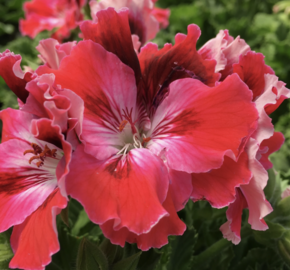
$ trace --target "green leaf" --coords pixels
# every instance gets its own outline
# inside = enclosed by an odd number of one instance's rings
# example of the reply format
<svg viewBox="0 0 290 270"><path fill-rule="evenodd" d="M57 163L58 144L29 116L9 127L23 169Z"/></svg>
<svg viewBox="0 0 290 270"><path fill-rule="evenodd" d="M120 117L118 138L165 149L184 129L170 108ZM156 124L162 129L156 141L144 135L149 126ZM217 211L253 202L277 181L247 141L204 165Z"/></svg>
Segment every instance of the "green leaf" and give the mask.
<svg viewBox="0 0 290 270"><path fill-rule="evenodd" d="M290 267L290 235L288 232L283 239L279 240L277 245L278 251L280 255L280 256L286 264Z"/></svg>
<svg viewBox="0 0 290 270"><path fill-rule="evenodd" d="M252 248L247 254L238 264L233 267L232 266L232 270L243 270L251 268L252 269L262 269L266 270L266 269L270 270L277 269L282 269L283 263L272 249L266 248ZM257 267L258 265L262 266L264 267Z"/></svg>
<svg viewBox="0 0 290 270"><path fill-rule="evenodd" d="M136 270L140 256L142 252L139 252L135 254L118 262L113 265L112 270Z"/></svg>
<svg viewBox="0 0 290 270"><path fill-rule="evenodd" d="M186 270L190 268L192 257L193 259L193 250L196 240L197 234L193 227L192 229L187 229L183 235L179 237L176 237L174 241L173 240L171 244L172 248L171 255L168 264L167 269L169 270L173 270L177 269L182 270Z"/></svg>
<svg viewBox="0 0 290 270"><path fill-rule="evenodd" d="M265 231L253 231L253 234L256 241L264 245L272 247L272 246L276 244L276 241L281 238L282 238L283 234L288 230L283 227L283 226L277 223L273 223L269 221L267 221L267 225L269 226L269 229Z"/></svg>
<svg viewBox="0 0 290 270"><path fill-rule="evenodd" d="M69 218L68 209L68 205L64 210L63 208L60 214L61 220L65 223L68 228L69 226Z"/></svg>
<svg viewBox="0 0 290 270"><path fill-rule="evenodd" d="M82 228L87 225L90 221L90 220L87 214L83 208L79 213L78 217L73 227L72 228L71 232L73 236L74 235L77 236Z"/></svg>
<svg viewBox="0 0 290 270"><path fill-rule="evenodd" d="M138 265L137 270L151 270L156 269L156 267L161 257L161 252L160 252L155 249L150 249L149 251L143 252L142 251Z"/></svg>
<svg viewBox="0 0 290 270"><path fill-rule="evenodd" d="M10 246L9 239L10 235L9 231L7 231L0 234L0 269L8 269L8 265L10 261L10 260L13 256L14 255Z"/></svg>
<svg viewBox="0 0 290 270"><path fill-rule="evenodd" d="M120 246L114 245L109 240L105 238L99 247L106 256L108 260L109 264L110 265L111 265L115 262L121 260L123 256L123 250Z"/></svg>
<svg viewBox="0 0 290 270"><path fill-rule="evenodd" d="M78 253L76 266L76 270L109 270L109 265L107 257L105 255L99 247L91 242L85 238L83 238L80 244Z"/></svg>

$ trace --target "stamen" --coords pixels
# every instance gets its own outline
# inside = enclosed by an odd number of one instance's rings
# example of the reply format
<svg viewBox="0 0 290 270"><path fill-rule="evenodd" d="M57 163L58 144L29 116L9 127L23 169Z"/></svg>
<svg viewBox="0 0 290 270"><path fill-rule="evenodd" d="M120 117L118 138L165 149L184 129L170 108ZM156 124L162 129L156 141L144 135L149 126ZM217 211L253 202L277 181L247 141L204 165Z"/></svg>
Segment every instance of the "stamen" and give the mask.
<svg viewBox="0 0 290 270"><path fill-rule="evenodd" d="M128 122L127 120L123 120L120 124L119 129L120 132L122 132Z"/></svg>
<svg viewBox="0 0 290 270"><path fill-rule="evenodd" d="M30 165L32 161L36 159L40 159L40 156L36 155L32 157L29 159L29 163Z"/></svg>
<svg viewBox="0 0 290 270"><path fill-rule="evenodd" d="M36 144L35 143L31 143L33 150L25 150L23 154L24 155L26 155L28 153L34 154L35 155L31 157L28 162L29 162L30 165L32 161L37 159L41 160L36 163L37 167L43 166L45 157L56 157L56 153L57 149L50 149L46 144L43 151L42 148Z"/></svg>
<svg viewBox="0 0 290 270"><path fill-rule="evenodd" d="M30 153L34 154L35 153L34 150L25 150L23 154L24 155L28 154L26 153Z"/></svg>

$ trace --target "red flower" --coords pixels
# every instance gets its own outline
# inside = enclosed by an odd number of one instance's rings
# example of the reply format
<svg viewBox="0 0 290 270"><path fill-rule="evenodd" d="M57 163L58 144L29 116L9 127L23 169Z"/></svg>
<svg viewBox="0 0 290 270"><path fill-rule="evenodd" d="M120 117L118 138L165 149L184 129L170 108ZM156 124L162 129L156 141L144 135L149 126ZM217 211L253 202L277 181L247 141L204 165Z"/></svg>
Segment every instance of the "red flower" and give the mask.
<svg viewBox="0 0 290 270"><path fill-rule="evenodd" d="M80 1L74 0L31 0L33 1L24 3L25 19L20 19L20 31L23 35L27 35L33 38L42 31L46 30L50 31L57 27L57 31L51 36L60 41L70 36L70 30L71 30L77 27L79 21L83 20L83 16L81 13L81 9L84 5L86 1L84 0Z"/></svg>
<svg viewBox="0 0 290 270"><path fill-rule="evenodd" d="M97 21L97 12L105 9L109 7L113 7L118 11L122 8L127 7L129 10L129 23L133 40L134 47L136 51L139 51L140 46L145 44L148 41L154 38L159 31L159 29L167 27L169 23L168 19L170 15L170 9L163 9L154 7L154 3L157 1L147 0L104 0L100 1L92 0L90 3L91 11L91 15L94 21Z"/></svg>
<svg viewBox="0 0 290 270"><path fill-rule="evenodd" d="M255 102L259 114L258 127L245 146L244 155L246 154L248 159L248 168L251 173L250 177L244 178L244 183L232 195L232 203L229 207L227 213L228 222L220 228L226 238L236 244L240 242L241 215L244 208L249 208L249 222L254 230L266 230L268 227L263 218L272 211L272 207L266 199L263 190L267 184L268 176L266 169L272 168L272 164L268 159L269 155L280 148L284 141L284 136L280 133L274 132L274 128L268 115L276 109L281 104L284 99L290 97L290 91L285 87L285 83L279 81L271 68L264 63L264 56L259 53L252 52L247 44L238 37L235 40L229 35L227 30L221 30L217 36L205 44L199 51L200 55L205 59L214 59L217 61L216 70L222 74L221 81L225 80L234 73L238 74L241 80L245 82L253 94L253 102ZM227 168L226 162L220 169L211 172L207 175L214 181L217 175L222 176ZM196 194L194 185L193 199L200 199L203 195L202 191ZM240 166L243 161L241 156L237 162L236 166ZM233 179L232 174L229 174L227 180ZM218 207L221 205L212 203L213 206Z"/></svg>
<svg viewBox="0 0 290 270"><path fill-rule="evenodd" d="M159 247L167 243L167 235L172 234L183 234L184 226L176 216L176 212L183 208L192 191L191 173L204 173L221 167L225 158L229 157L235 160L241 155L246 141L256 128L258 115L252 100L252 94L236 73L215 87L219 74L214 73L215 61L203 60L194 48L200 32L196 25L188 26L188 35L177 34L175 46L168 44L159 51L156 45L150 43L143 48L137 58L133 47L128 19L128 10L122 10L118 13L110 8L97 13L98 23L85 21L81 26L85 41L80 42L72 48L71 53L62 59L57 70L46 65L39 68L37 74L53 73L57 84L74 92L82 98L85 106L82 133L80 138L83 144L78 146L73 156L71 171L66 182L67 192L82 203L92 221L100 225L106 235L115 243L122 245L127 241L138 243L139 248L146 250L151 247ZM228 184L230 193L244 181L240 178ZM161 232L164 224L166 225L161 238L157 240L155 235ZM240 172L248 175L246 162ZM227 201L226 205L233 201L234 195Z"/></svg>
<svg viewBox="0 0 290 270"><path fill-rule="evenodd" d="M51 255L55 253L59 250L59 246L56 229L55 217L67 204L66 192L64 186L64 182L65 176L68 172L68 167L71 157L71 148L70 144L64 141L64 138L59 127L52 125L52 121L48 119L40 119L28 113L10 109L1 112L0 116L3 123L2 143L0 145L0 216L1 220L0 227L1 232L6 231L9 227L14 226L11 238L11 245L15 254L10 263L11 268L31 269L38 270L43 269L51 260Z"/></svg>

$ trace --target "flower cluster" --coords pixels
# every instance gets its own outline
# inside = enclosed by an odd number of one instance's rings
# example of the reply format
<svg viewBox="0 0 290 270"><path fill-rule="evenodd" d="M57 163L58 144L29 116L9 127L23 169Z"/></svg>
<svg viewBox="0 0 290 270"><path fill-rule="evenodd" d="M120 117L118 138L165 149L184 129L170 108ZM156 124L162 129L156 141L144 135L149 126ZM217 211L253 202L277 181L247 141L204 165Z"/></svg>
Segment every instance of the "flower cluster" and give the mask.
<svg viewBox="0 0 290 270"><path fill-rule="evenodd" d="M249 208L249 222L254 230L266 230L267 226L263 219L272 209L263 192L268 178L267 171L272 165L267 156L280 148L284 140L282 133L275 132L269 116L290 94L284 83L279 81L270 67L264 64L263 54L253 52L243 39L231 37L226 30L221 32L197 51L196 46L201 30L195 25L189 25L187 35L177 33L174 45L167 44L160 50L155 43L144 43L154 36L159 28L158 20L164 26L166 16L153 9L153 2L149 1L104 1L91 3L94 20L80 23L83 40L60 44L56 39L42 40L37 48L44 63L34 71L23 72L20 67L21 57L7 50L0 54L0 74L10 88L18 96L19 110L7 109L0 112L3 123L2 142L0 146L0 232L14 225L11 243L15 255L10 263L10 268L42 269L51 261L51 255L59 251L55 218L66 205L70 195L82 204L91 221L99 225L105 235L112 243L124 246L125 242L134 243L143 251L153 247L159 248L167 243L169 235L182 235L186 227L177 214L189 200L207 200L213 207L220 208L228 206L227 221L220 229L226 238L237 244L240 240L241 215L244 208ZM137 34L143 47L139 50L132 36ZM68 1L72 4L83 5L81 1ZM40 1L34 0L31 5Z"/></svg>

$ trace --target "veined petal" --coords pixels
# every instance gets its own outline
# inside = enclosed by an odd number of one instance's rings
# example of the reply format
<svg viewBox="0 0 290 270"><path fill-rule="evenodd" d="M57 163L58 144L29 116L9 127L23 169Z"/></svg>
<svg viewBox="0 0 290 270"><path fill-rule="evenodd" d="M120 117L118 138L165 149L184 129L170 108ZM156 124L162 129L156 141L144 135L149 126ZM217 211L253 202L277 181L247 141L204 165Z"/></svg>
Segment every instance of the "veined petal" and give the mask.
<svg viewBox="0 0 290 270"><path fill-rule="evenodd" d="M129 10L125 8L117 12L110 6L107 10L100 10L97 14L97 23L95 23L88 21L83 22L80 27L83 34L85 40L91 40L101 45L108 51L115 54L122 62L130 67L134 70L136 78L138 84L140 77L140 68L137 56L134 50L129 23Z"/></svg>
<svg viewBox="0 0 290 270"><path fill-rule="evenodd" d="M30 149L31 147L29 143L16 139L12 139L1 144L0 145L0 202L1 206L0 211L0 220L1 218L0 229L1 232L6 230L10 227L22 223L24 219L37 209L47 198L56 187L57 183L55 172L59 159L54 159L46 156L45 164L39 169L33 162L29 165L29 160L32 154L23 155L24 151Z"/></svg>
<svg viewBox="0 0 290 270"><path fill-rule="evenodd" d="M71 54L63 59L58 70L52 70L45 66L41 67L36 71L40 74L47 73L54 73L56 78L55 82L63 87L71 90L81 97L84 101L85 108L82 138L88 147L86 149L87 152L97 156L101 148L105 145L119 145L120 140L119 135L120 132L119 127L123 119L124 110L132 111L132 114L135 118L136 110L136 97L137 93L134 75L132 69L125 65L113 54L108 52L101 46L89 40L81 42L73 48ZM119 152L117 147L113 153ZM108 155L103 158L108 158Z"/></svg>
<svg viewBox="0 0 290 270"><path fill-rule="evenodd" d="M166 147L167 154L168 166L172 169L193 173L208 172L209 170L221 167L225 155L230 155L231 151L237 158L247 139L255 129L257 124L258 114L253 103L251 102L252 94L247 87L240 79L237 75L233 74L218 86L210 88L197 80L189 79L184 79L173 82L170 86L170 91L169 95L161 104L158 108L155 115L152 120L152 126L151 131L147 134L151 139L147 146L151 151L157 155Z"/></svg>
<svg viewBox="0 0 290 270"><path fill-rule="evenodd" d="M227 206L235 200L236 196L236 187L238 187L242 184L248 184L252 176L251 172L248 168L248 159L247 154L243 152L240 156L237 162L234 161L228 157L225 157L223 165L218 169L212 170L206 173L192 174L192 182L193 190L191 196L194 201L204 199L208 201L213 207L217 208L221 208Z"/></svg>
<svg viewBox="0 0 290 270"><path fill-rule="evenodd" d="M10 108L9 108L0 112L0 118L3 122L2 137L2 142L4 142L11 139L18 139L28 141L26 142L36 143L35 139L32 135L29 129L30 129L30 125L32 120L37 118L36 117L29 113L23 112L19 110L14 110Z"/></svg>
<svg viewBox="0 0 290 270"><path fill-rule="evenodd" d="M138 93L149 107L151 106L155 97L161 86L165 83L168 85L174 80L182 78L189 77L188 73L184 71L173 71L178 67L190 72L208 86L214 86L215 82L219 79L219 74L215 72L216 60L204 60L196 50L196 42L200 35L200 30L198 26L192 24L188 26L188 36L177 34L175 38L175 45L167 44L159 51L156 44L149 43L142 48L140 53L138 56L140 62L143 81L143 85L140 89L141 93Z"/></svg>
<svg viewBox="0 0 290 270"><path fill-rule="evenodd" d="M21 224L14 227L11 239L11 245L15 254L9 265L10 268L16 268L36 270L44 270L46 265L48 265L51 261L51 256L59 250L59 246L56 225L56 215L59 214L60 210L66 207L67 201L60 193L58 189L55 189L51 194L39 208Z"/></svg>
<svg viewBox="0 0 290 270"><path fill-rule="evenodd" d="M169 185L169 181L167 169L162 160L146 149L134 149L129 152L126 157L118 156L105 161L99 161L84 152L82 146L79 146L74 154L71 165L71 171L67 178L66 185L68 193L83 205L90 219L97 224L102 224L110 220L114 220L114 229L118 230L125 227L130 231L138 234L147 233L160 219L168 214L162 205L166 197Z"/></svg>
<svg viewBox="0 0 290 270"><path fill-rule="evenodd" d="M177 214L171 197L169 191L167 197L163 204L164 209L170 214L164 217L147 233L138 235L131 232L126 228L122 228L119 230L114 230L114 221L110 220L100 226L105 236L110 239L113 244L117 244L123 246L124 248L125 242L133 243L137 243L138 248L145 251L151 248L160 248L168 243L168 235L182 235L186 228L185 224L180 220Z"/></svg>

